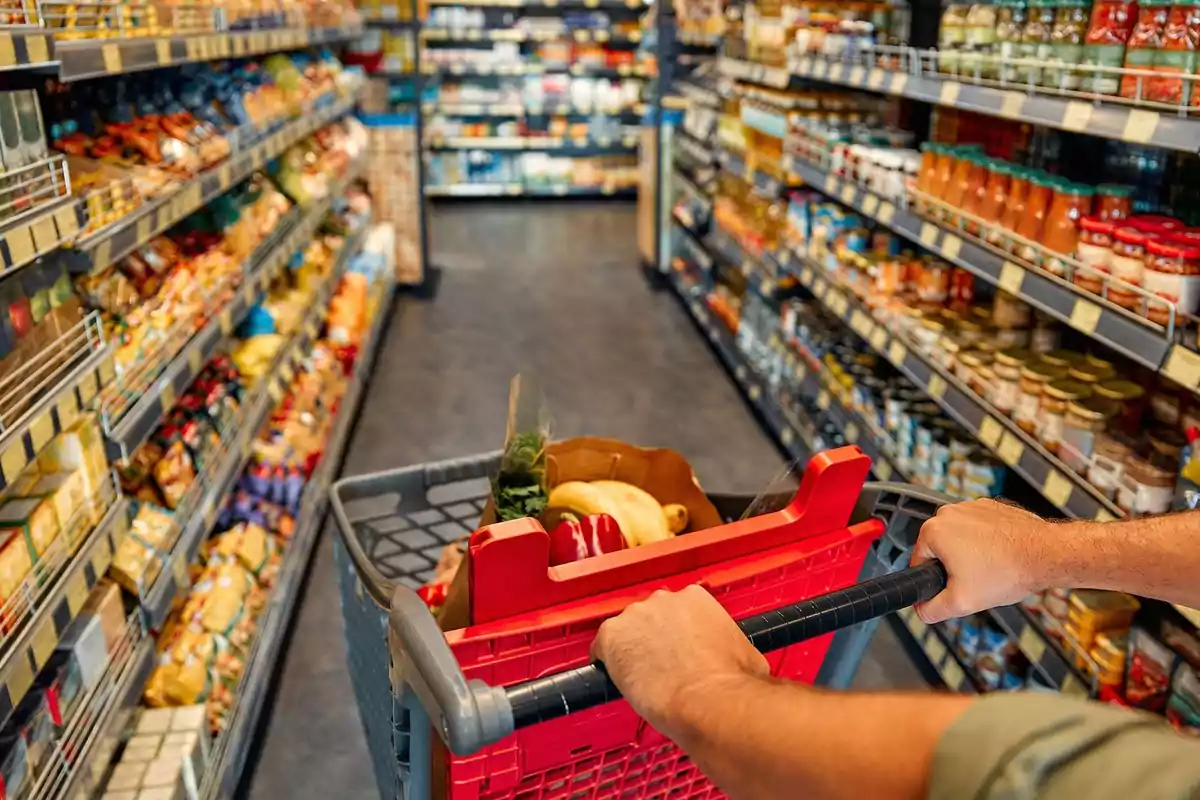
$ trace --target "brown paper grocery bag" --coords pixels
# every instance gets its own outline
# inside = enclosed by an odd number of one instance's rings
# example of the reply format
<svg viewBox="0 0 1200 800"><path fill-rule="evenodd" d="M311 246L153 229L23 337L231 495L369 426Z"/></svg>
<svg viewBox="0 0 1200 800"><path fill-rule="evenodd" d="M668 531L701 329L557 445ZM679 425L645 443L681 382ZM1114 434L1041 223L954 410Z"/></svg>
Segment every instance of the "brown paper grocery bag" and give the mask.
<svg viewBox="0 0 1200 800"><path fill-rule="evenodd" d="M640 487L662 504L679 503L689 510L688 532L720 526L723 522L717 510L703 492L690 465L682 455L670 449L637 447L618 440L598 437L579 437L549 444L546 450L548 488L567 481L618 480ZM446 600L437 617L440 627L446 632L471 625L470 588L471 558L468 550L449 589ZM498 518L490 498L478 523L481 528L496 522Z"/></svg>

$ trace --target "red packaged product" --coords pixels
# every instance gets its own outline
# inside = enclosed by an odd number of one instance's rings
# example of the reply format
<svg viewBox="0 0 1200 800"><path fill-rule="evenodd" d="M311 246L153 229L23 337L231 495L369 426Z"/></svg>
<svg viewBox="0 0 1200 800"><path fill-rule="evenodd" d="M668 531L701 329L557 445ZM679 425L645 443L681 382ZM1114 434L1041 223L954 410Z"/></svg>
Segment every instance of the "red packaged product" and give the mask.
<svg viewBox="0 0 1200 800"><path fill-rule="evenodd" d="M1154 101L1176 105L1185 105L1192 93L1192 82L1185 80L1182 76L1194 74L1196 64L1197 50L1200 45L1200 5L1185 4L1174 6L1170 9L1160 48L1154 56L1154 70L1164 76L1152 79L1147 86L1143 86L1145 96Z"/></svg>
<svg viewBox="0 0 1200 800"><path fill-rule="evenodd" d="M1146 5L1140 9L1137 22L1129 37L1126 49L1124 67L1129 69L1146 70L1153 70L1156 53L1162 46L1169 10L1169 5ZM1130 99L1147 96L1150 78L1146 76L1123 76L1120 85L1120 96Z"/></svg>

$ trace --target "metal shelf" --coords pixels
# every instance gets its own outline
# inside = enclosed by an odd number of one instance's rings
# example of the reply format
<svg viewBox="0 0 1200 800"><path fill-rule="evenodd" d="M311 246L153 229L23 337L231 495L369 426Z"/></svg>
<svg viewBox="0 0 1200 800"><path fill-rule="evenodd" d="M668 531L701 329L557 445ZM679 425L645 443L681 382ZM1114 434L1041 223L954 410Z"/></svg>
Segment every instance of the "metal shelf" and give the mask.
<svg viewBox="0 0 1200 800"><path fill-rule="evenodd" d="M764 196L772 198L781 197L788 189L799 188L799 182L789 183L758 169L748 166L742 156L719 147L715 153L716 159L720 166L750 184L756 192Z"/></svg>
<svg viewBox="0 0 1200 800"><path fill-rule="evenodd" d="M244 401L245 411L237 433L226 446L225 455L220 464L206 476L196 478L204 481L202 495L192 513L186 516L183 528L167 560L171 568L165 567L142 599L147 627L157 630L166 618L176 598L191 586L187 566L195 560L202 542L212 530L223 499L231 490L248 459L252 444L266 419L286 389L297 363L307 355L318 336L322 321L350 257L360 248L365 232L364 226L347 239L331 272L314 298L304 321L288 343L280 347L270 367Z"/></svg>
<svg viewBox="0 0 1200 800"><path fill-rule="evenodd" d="M427 143L425 149L433 151L488 150L503 152L544 152L570 157L631 154L637 151L636 136L625 137L620 144L614 144L609 140L592 142L551 137L455 137Z"/></svg>
<svg viewBox="0 0 1200 800"><path fill-rule="evenodd" d="M719 70L728 77L777 88L799 87L808 79L912 99L1094 136L1191 152L1200 150L1200 117L1115 102L1113 97L1102 95L1059 96L1031 91L1024 83L1002 88L965 83L950 78L918 73L916 65L912 71L892 71L873 66L873 62L833 61L817 56L804 56L785 69L724 57L718 61Z"/></svg>
<svg viewBox="0 0 1200 800"><path fill-rule="evenodd" d="M980 694L978 685L959 659L954 647L939 625L927 625L920 619L912 608L905 608L897 614L903 625L913 637L947 687L952 691L968 694Z"/></svg>
<svg viewBox="0 0 1200 800"><path fill-rule="evenodd" d="M590 42L620 45L633 45L642 41L641 31L634 30L625 35L614 35L607 29L581 29L554 31L524 31L514 28L462 28L424 27L421 34L427 42L439 42L499 41L524 43L529 42L547 42L572 40L578 43L586 43Z"/></svg>
<svg viewBox="0 0 1200 800"><path fill-rule="evenodd" d="M622 77L643 78L650 77L642 68L628 64L612 67L587 66L578 64L566 66L553 66L529 63L521 63L509 65L487 65L469 66L458 64L439 66L431 63L422 65L422 73L428 75L476 77L568 74L573 76L618 78Z"/></svg>
<svg viewBox="0 0 1200 800"><path fill-rule="evenodd" d="M557 104L549 106L528 106L520 104L490 103L424 103L421 110L427 114L435 113L450 116L466 116L491 117L507 119L546 116L616 117L629 118L634 121L639 120L646 111L646 106L641 104L625 109L581 109L568 104Z"/></svg>
<svg viewBox="0 0 1200 800"><path fill-rule="evenodd" d="M54 583L39 599L27 618L15 621L19 627L6 633L0 658L0 725L8 718L24 697L73 620L86 602L91 590L107 570L116 549L129 527L129 503L109 485L111 504L101 519L58 575L49 578Z"/></svg>
<svg viewBox="0 0 1200 800"><path fill-rule="evenodd" d="M41 26L24 25L22 26L0 26L0 74L6 71L29 68L44 68L53 66L52 48L53 44L52 38Z"/></svg>
<svg viewBox="0 0 1200 800"><path fill-rule="evenodd" d="M244 263L241 288L209 321L170 362L145 391L140 392L141 398L117 420L105 420L109 461L126 460L146 440L173 406L177 397L184 393L222 342L226 341L260 297L280 274L294 253L311 240L333 205L334 199L341 196L350 183L358 179L366 169L366 159L359 159L339 180L324 199L309 209L294 207L288 217L281 220L274 234L266 239Z"/></svg>
<svg viewBox="0 0 1200 800"><path fill-rule="evenodd" d="M0 278L49 254L61 246L74 240L85 221L84 211L77 197L71 197L71 185L65 156L51 153L39 161L5 171L5 184L0 190L0 272ZM0 33L0 50L3 50L3 39Z"/></svg>
<svg viewBox="0 0 1200 800"><path fill-rule="evenodd" d="M262 711L284 643L286 631L297 606L303 578L326 517L329 487L339 474L342 457L368 381L389 314L394 287L390 285L378 306L366 344L361 353L350 384L339 406L338 416L318 468L307 485L298 518L297 530L284 556L285 560L246 663L226 729L218 741L200 793L205 798L230 797L234 795L243 773Z"/></svg>
<svg viewBox="0 0 1200 800"><path fill-rule="evenodd" d="M250 140L236 142L233 155L225 162L184 183L169 194L142 205L129 214L80 240L76 246L85 252L93 271L101 269L119 260L250 176L268 162L321 127L350 113L357 106L357 88L349 97L338 99L331 95L318 102L317 110L268 131L256 131L257 136L238 137Z"/></svg>
<svg viewBox="0 0 1200 800"><path fill-rule="evenodd" d="M1200 356L1172 345L1163 329L1065 281L1024 268L1008 260L999 252L965 238L957 231L946 228L854 183L845 181L821 168L798 159L792 159L789 168L812 186L868 218L880 223L931 252L1015 296L1129 358L1153 369L1160 369L1172 379L1178 374L1183 384L1194 389L1200 386ZM1182 350L1186 355L1167 357Z"/></svg>
<svg viewBox="0 0 1200 800"><path fill-rule="evenodd" d="M621 188L607 187L595 187L557 186L553 187L527 186L520 184L483 183L479 184L460 184L448 186L431 185L426 187L426 194L430 197L488 197L511 196L538 197L567 196L601 196L632 197L637 195L636 187Z"/></svg>
<svg viewBox="0 0 1200 800"><path fill-rule="evenodd" d="M1017 605L991 609L988 613L1018 646L1027 659L1061 692L1068 695L1094 696L1095 691L1089 689L1090 680L1072 666L1064 655L1039 626Z"/></svg>
<svg viewBox="0 0 1200 800"><path fill-rule="evenodd" d="M239 58L298 49L335 42L352 41L361 37L363 30L360 25L330 28L284 28L273 30L216 32L211 33L157 37L93 38L55 41L54 55L59 64L59 79L67 82L220 59Z"/></svg>

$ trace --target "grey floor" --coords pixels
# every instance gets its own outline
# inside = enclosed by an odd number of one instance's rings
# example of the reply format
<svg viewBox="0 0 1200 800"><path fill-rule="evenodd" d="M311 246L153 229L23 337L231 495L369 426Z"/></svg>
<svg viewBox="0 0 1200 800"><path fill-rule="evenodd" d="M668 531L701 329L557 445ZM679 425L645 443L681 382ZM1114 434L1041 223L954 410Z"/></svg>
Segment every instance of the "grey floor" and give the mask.
<svg viewBox="0 0 1200 800"><path fill-rule="evenodd" d="M433 303L405 302L389 330L343 471L352 474L487 451L502 445L508 380L516 371L537 374L544 385L557 436L596 434L678 449L690 460L703 486L714 490L756 492L780 475L785 465L678 304L667 294L652 294L637 268L634 208L624 204L517 204L438 206L433 221L434 260L445 268L440 293ZM318 549L267 722L261 752L247 789L251 798L368 798L377 794L346 666L329 533ZM925 685L889 630L881 626L858 676L862 688L913 687Z"/></svg>

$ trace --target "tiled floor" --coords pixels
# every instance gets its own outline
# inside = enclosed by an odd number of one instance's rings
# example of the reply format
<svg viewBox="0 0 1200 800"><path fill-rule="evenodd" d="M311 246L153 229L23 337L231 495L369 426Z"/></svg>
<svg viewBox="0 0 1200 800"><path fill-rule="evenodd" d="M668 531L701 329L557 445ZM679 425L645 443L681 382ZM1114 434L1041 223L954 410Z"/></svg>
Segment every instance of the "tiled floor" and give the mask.
<svg viewBox="0 0 1200 800"><path fill-rule="evenodd" d="M488 451L503 444L508 379L517 372L536 375L543 385L557 438L589 433L675 448L689 458L703 486L716 490L754 493L766 487L786 467L673 297L649 291L636 265L634 208L630 204L530 203L437 207L433 225L434 260L445 268L441 291L431 304L404 302L387 334L343 472L355 474ZM363 798L376 796L375 784L347 671L329 533L318 549L266 724L256 767L245 788L252 798ZM872 688L924 685L891 633L882 626L860 671L859 684Z"/></svg>

